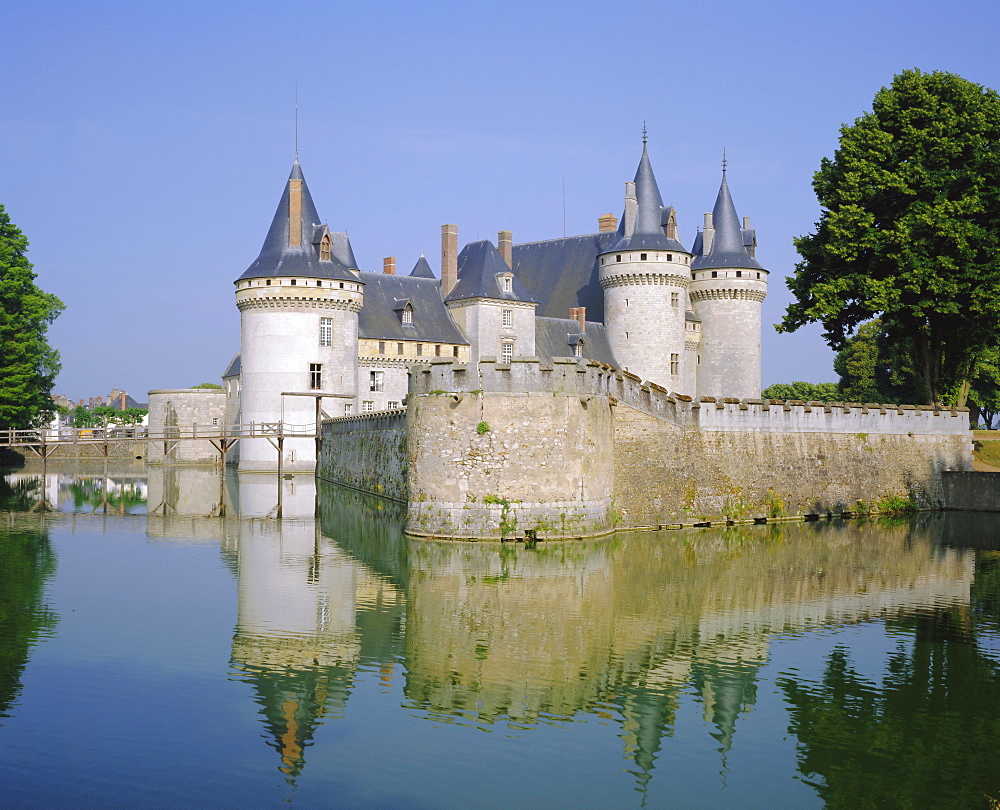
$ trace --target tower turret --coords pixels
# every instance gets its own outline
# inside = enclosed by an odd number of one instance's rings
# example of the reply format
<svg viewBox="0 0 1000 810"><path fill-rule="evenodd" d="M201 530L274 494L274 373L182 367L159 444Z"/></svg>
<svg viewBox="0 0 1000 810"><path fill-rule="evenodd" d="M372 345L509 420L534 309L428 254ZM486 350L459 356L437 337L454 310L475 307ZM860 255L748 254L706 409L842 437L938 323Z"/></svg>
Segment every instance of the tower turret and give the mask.
<svg viewBox="0 0 1000 810"><path fill-rule="evenodd" d="M742 227L730 194L724 165L721 185L712 214L706 216L702 241L703 249L691 264L693 279L688 291L695 314L702 324L702 331L697 389L699 394L747 398L759 397L761 360L761 304L766 296L768 272L753 258L754 235L746 219Z"/></svg>
<svg viewBox="0 0 1000 810"><path fill-rule="evenodd" d="M259 256L236 281L236 302L241 315L241 424L283 424L285 433L296 430L312 435L324 395L356 397L358 317L363 301L363 285L356 267L349 267L344 260L355 263L347 234L333 234L320 220L297 159L293 166ZM277 450L265 438L252 438L241 441L240 468L244 470L276 469ZM283 450L284 469L313 469L316 459L313 438L285 440Z"/></svg>
<svg viewBox="0 0 1000 810"><path fill-rule="evenodd" d="M687 307L687 288L691 280L690 267L691 255L677 239L675 211L663 205L648 155L644 137L643 151L633 183L626 183L625 211L614 241L600 256L600 282L604 292L606 330L613 353L624 368L641 377L682 393L695 393L682 390L684 383L685 314Z"/></svg>

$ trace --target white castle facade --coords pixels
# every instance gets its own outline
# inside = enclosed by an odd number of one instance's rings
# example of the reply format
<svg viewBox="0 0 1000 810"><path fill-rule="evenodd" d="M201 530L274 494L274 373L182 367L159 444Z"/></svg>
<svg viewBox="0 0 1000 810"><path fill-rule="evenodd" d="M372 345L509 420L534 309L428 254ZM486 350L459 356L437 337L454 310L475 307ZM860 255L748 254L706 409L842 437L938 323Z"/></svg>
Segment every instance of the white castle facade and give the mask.
<svg viewBox="0 0 1000 810"><path fill-rule="evenodd" d="M760 394L760 308L766 294L768 273L755 259L756 238L748 220L739 220L724 173L714 208L688 250L679 240L675 209L664 206L645 145L634 180L627 183L623 216L603 215L597 233L514 245L509 231L500 231L497 244L477 240L459 251L457 227L443 225L440 279L422 255L408 275L396 274L395 258L386 258L382 273L360 270L346 234L333 232L321 221L297 159L258 257L235 282L236 303L241 313L240 351L224 374L227 425L282 425L285 432L300 430L310 438L286 438L281 449L283 470L312 470L316 461L315 428L319 419L401 408L406 397L409 370L443 357L474 364L486 357L507 364L516 358L537 357L543 365L561 357L598 361L682 395L755 398ZM239 444L240 470L274 470L277 447L265 439L243 439Z"/></svg>

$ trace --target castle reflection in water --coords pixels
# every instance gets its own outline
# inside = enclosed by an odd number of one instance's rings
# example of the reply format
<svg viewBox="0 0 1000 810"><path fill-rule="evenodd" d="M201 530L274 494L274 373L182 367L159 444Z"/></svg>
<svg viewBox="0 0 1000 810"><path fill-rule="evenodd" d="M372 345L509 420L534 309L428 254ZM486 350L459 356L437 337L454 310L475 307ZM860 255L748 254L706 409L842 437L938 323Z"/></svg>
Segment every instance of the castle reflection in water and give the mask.
<svg viewBox="0 0 1000 810"><path fill-rule="evenodd" d="M326 485L305 474L280 479L282 519L277 519L279 480L271 474L231 474L223 483L212 469L153 467L148 471L147 534L166 541L218 541L238 580L238 617L230 660L235 674L250 683L282 770L293 780L306 764L306 750L321 723L346 714L358 670L378 671L387 684L402 679L407 709L428 719L486 727L502 724L527 732L538 724L567 722L584 713L620 724L625 756L640 785L650 778L663 739L672 736L682 694L695 695L721 758L731 746L742 716L755 704L758 671L767 662L773 637L821 625L844 625L921 610L968 607L974 556L940 544L943 516L888 526L884 523L786 524L652 534L624 533L598 541L540 543L534 546L408 540L402 533L403 512L396 504Z"/></svg>

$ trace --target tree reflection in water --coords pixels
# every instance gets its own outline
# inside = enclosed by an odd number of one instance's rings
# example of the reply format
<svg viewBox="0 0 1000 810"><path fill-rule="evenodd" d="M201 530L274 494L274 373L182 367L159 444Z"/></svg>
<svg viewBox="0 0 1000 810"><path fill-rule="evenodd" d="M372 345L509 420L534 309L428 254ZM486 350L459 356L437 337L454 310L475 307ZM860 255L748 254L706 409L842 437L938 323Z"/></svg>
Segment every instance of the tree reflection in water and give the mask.
<svg viewBox="0 0 1000 810"><path fill-rule="evenodd" d="M778 682L791 708L790 730L799 740L799 771L830 807L993 807L1000 794L1000 666L979 643L983 625L996 627L1000 602L1000 553L993 551L978 551L969 606L931 608L887 621L888 629L906 637L889 657L882 685L858 673L846 648L838 647L829 654L821 682L809 685L787 677Z"/></svg>

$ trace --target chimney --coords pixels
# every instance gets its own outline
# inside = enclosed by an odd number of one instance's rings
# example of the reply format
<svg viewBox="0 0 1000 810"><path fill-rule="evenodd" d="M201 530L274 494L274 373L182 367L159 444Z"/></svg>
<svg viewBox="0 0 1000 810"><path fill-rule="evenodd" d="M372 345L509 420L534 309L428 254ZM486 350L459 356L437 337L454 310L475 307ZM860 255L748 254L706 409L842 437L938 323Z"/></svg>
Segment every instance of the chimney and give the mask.
<svg viewBox="0 0 1000 810"><path fill-rule="evenodd" d="M293 247L301 245L302 205L302 180L289 180L289 239L288 244Z"/></svg>
<svg viewBox="0 0 1000 810"><path fill-rule="evenodd" d="M83 398L82 397L79 401L79 403L78 407L85 407L85 402Z"/></svg>
<svg viewBox="0 0 1000 810"><path fill-rule="evenodd" d="M624 223L624 237L631 237L634 231L637 211L637 203L635 183L630 181L626 184Z"/></svg>
<svg viewBox="0 0 1000 810"><path fill-rule="evenodd" d="M603 233L608 232L613 232L617 230L618 222L618 218L612 213L608 213L598 217L599 232Z"/></svg>
<svg viewBox="0 0 1000 810"><path fill-rule="evenodd" d="M92 409L95 407L95 401L93 397L89 397L89 408Z"/></svg>
<svg viewBox="0 0 1000 810"><path fill-rule="evenodd" d="M703 243L702 252L706 257L711 251L714 238L714 233L713 218L711 213L704 213L703 238Z"/></svg>
<svg viewBox="0 0 1000 810"><path fill-rule="evenodd" d="M442 251L441 270L442 292L444 296L448 295L457 283L458 237L457 225L451 224L442 225Z"/></svg>
<svg viewBox="0 0 1000 810"><path fill-rule="evenodd" d="M504 260L509 268L512 268L512 232L508 230L498 231L498 250L501 256Z"/></svg>
<svg viewBox="0 0 1000 810"><path fill-rule="evenodd" d="M745 216L743 219L743 224L742 226L743 230L751 230L751 221L749 216Z"/></svg>
<svg viewBox="0 0 1000 810"><path fill-rule="evenodd" d="M396 265L396 257L385 257L383 260L383 270L384 274L389 275L395 275Z"/></svg>
<svg viewBox="0 0 1000 810"><path fill-rule="evenodd" d="M126 410L126 399L127 395L125 391L120 391L120 410Z"/></svg>
<svg viewBox="0 0 1000 810"><path fill-rule="evenodd" d="M579 325L581 335L585 333L585 323L586 307L574 307L569 310L571 319L575 319Z"/></svg>

